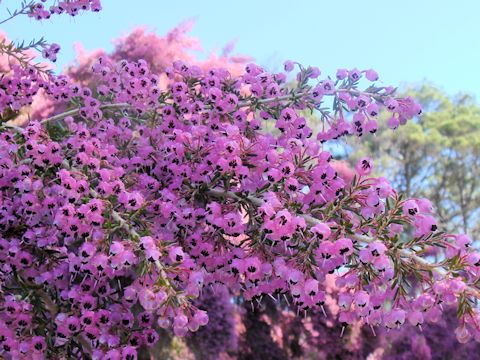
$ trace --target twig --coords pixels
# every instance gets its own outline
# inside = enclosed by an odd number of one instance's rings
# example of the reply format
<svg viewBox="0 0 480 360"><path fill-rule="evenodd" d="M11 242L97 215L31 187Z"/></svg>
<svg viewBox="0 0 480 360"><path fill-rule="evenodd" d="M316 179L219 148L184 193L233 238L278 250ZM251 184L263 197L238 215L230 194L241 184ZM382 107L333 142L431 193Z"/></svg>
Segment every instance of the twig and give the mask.
<svg viewBox="0 0 480 360"><path fill-rule="evenodd" d="M7 18L1 21L0 20L0 25L1 25L9 21L19 15L25 15L29 13L24 10L30 9L34 4L34 1L29 1L31 2L24 2L23 1L22 6L20 9L16 10Z"/></svg>
<svg viewBox="0 0 480 360"><path fill-rule="evenodd" d="M68 111L51 117L41 121L42 124L58 120L61 120L69 116L74 116L79 114L81 110L82 109L75 109ZM115 104L108 104L102 105L101 104L100 109L104 110L109 109L119 109L131 107L131 105L127 103L117 103Z"/></svg>

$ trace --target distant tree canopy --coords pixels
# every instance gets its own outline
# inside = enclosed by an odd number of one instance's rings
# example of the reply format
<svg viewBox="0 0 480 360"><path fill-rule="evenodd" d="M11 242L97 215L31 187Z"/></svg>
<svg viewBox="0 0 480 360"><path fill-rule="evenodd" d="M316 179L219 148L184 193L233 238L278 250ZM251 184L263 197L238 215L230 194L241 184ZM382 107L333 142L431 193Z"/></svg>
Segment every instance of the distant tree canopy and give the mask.
<svg viewBox="0 0 480 360"><path fill-rule="evenodd" d="M480 106L468 93L450 97L434 86L426 84L408 89L405 94L414 97L422 105L424 113L419 119L400 127L394 132L382 132L374 136L365 137L362 141L351 141L348 146L349 158L353 165L358 158L366 154L376 159L376 172L390 179L398 190L405 192L408 197L425 197L431 199L444 226L448 231L463 231L478 240L480 235Z"/></svg>

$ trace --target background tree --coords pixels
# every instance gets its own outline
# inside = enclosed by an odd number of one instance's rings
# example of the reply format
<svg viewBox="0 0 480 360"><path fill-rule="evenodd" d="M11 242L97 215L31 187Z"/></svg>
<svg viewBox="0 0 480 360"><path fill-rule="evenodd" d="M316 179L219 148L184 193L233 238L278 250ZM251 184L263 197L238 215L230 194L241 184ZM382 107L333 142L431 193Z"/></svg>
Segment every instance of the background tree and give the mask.
<svg viewBox="0 0 480 360"><path fill-rule="evenodd" d="M399 191L405 192L408 197L425 197L431 200L444 227L449 231L458 231L467 233L477 240L480 234L480 225L478 221L480 210L480 107L471 95L463 94L451 97L429 84L424 84L418 87L407 89L406 94L413 97L422 104L424 115L393 132L382 132L374 136L368 136L359 141L351 139L346 151L353 164L359 158L368 154L376 159L376 171L391 180Z"/></svg>

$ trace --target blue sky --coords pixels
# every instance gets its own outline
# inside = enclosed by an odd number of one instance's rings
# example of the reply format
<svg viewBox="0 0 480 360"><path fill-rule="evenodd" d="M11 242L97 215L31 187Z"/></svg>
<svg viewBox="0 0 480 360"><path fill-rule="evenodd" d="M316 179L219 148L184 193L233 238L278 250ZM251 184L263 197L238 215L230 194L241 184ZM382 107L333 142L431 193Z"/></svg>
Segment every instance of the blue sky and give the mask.
<svg viewBox="0 0 480 360"><path fill-rule="evenodd" d="M451 94L461 91L471 92L480 100L480 20L480 2L475 0L404 0L400 1L352 0L337 1L333 0L290 1L278 0L201 1L193 0L172 1L154 0L102 0L104 10L97 14L84 14L74 18L63 16L41 23L25 18L20 18L3 25L2 30L6 31L12 39L29 39L44 36L50 41L59 43L62 47L59 62L59 69L74 58L73 44L80 40L89 51L98 48L112 48L111 40L139 25L147 25L159 34L163 34L183 20L195 17L196 23L191 35L199 38L207 51L219 49L232 40L237 40L236 52L253 56L259 64L273 70L279 69L285 59L294 59L304 64L318 66L324 74L334 74L336 67L375 68L386 84L396 85L429 80ZM13 8L17 0L3 0L0 5L0 13L6 14L5 7Z"/></svg>

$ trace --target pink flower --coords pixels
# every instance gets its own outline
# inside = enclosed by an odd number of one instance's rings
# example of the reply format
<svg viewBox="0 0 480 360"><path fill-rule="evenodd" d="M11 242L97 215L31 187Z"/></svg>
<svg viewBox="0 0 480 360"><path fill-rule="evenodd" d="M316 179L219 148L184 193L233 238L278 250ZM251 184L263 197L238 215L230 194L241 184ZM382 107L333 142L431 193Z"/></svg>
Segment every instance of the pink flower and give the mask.
<svg viewBox="0 0 480 360"><path fill-rule="evenodd" d="M291 72L294 68L294 62L290 61L286 61L284 64L284 70L287 72Z"/></svg>
<svg viewBox="0 0 480 360"><path fill-rule="evenodd" d="M359 160L355 166L355 169L360 176L364 176L368 175L372 172L373 168L373 164L372 160L368 157L364 157Z"/></svg>
<svg viewBox="0 0 480 360"><path fill-rule="evenodd" d="M373 82L378 80L378 75L376 71L372 69L368 69L370 70L366 70L365 73L366 78L370 81Z"/></svg>

